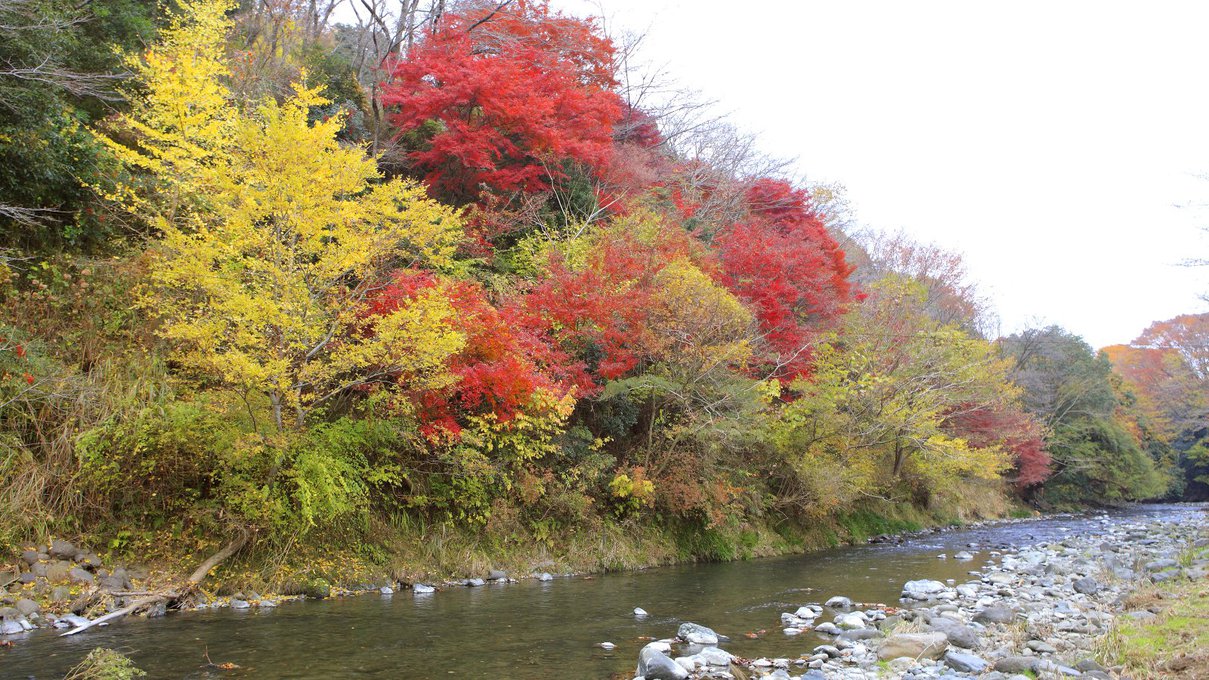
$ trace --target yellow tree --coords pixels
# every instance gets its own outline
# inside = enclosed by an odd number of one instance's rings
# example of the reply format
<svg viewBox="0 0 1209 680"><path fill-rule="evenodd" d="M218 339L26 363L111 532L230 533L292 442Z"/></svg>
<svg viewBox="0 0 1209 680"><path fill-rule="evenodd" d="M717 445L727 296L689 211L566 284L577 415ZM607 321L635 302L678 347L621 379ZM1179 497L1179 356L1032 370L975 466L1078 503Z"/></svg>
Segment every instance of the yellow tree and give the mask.
<svg viewBox="0 0 1209 680"><path fill-rule="evenodd" d="M147 53L138 71L147 94L125 121L138 140L132 147L109 141L130 167L150 174L159 190L127 204L145 211L162 234L143 303L162 317L161 334L176 345L179 362L245 394L260 393L268 397L277 429L303 426L308 412L353 387L404 373L422 389L448 380L444 360L462 346L463 338L447 322L453 310L437 291L368 322L367 301L395 269L408 266L447 267L462 229L453 210L428 199L419 185L399 180L383 181L374 162L361 148L341 146L336 139L342 120L308 121L308 110L327 103L316 90L296 84L293 96L282 104L270 99L243 108L225 95L222 55L228 0L198 0L184 4L184 14L174 19L163 43Z"/></svg>

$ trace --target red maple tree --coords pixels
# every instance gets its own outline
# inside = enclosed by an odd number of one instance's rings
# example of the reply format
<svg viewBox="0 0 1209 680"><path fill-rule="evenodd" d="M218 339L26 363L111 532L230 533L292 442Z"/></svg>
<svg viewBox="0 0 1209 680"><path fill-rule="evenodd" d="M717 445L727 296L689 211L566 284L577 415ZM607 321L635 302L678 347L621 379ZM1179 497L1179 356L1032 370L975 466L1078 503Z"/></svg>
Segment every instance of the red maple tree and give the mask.
<svg viewBox="0 0 1209 680"><path fill-rule="evenodd" d="M845 260L845 254L812 208L808 193L781 180L762 179L753 183L747 191L748 217L724 230L714 241L724 268L723 282L737 296L751 306L759 322L768 348L763 368L784 381L807 373L811 361L810 344L815 332L828 327L842 314L853 293L848 277L854 268Z"/></svg>
<svg viewBox="0 0 1209 680"><path fill-rule="evenodd" d="M384 89L383 104L396 110L391 119L399 134L417 146L408 156L431 187L447 200L465 204L477 200L485 189L500 193L542 190L562 174L561 164L571 160L595 169L605 165L612 151L614 124L622 118L623 106L614 90L613 47L599 32L594 22L565 16L551 10L545 1L521 0L505 8L472 10L449 15L407 57L389 65L390 78Z"/></svg>

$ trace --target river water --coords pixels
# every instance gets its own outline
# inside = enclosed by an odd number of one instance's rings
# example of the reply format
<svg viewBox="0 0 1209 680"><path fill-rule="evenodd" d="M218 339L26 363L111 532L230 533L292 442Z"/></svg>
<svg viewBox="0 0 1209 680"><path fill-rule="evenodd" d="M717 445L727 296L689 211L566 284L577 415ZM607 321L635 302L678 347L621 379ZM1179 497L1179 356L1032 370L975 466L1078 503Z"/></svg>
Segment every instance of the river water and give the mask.
<svg viewBox="0 0 1209 680"><path fill-rule="evenodd" d="M0 653L0 678L59 678L95 646L113 647L128 653L150 678L366 679L477 678L549 679L631 677L644 637L672 637L681 621L695 621L733 638L724 648L742 657L797 656L822 642L811 633L791 638L782 634L779 613L841 594L860 602L895 603L905 581L919 578L964 580L993 558L991 550L1100 531L1106 522L1160 515L1176 521L1206 521L1202 506L1150 505L1104 515L1064 516L923 535L903 543L847 547L810 554L731 563L691 565L594 577L452 589L430 595L414 595L409 591L284 604L276 609L235 611L228 609L174 614L155 620L131 619L64 639L47 630L31 633ZM937 558L964 549L977 552L973 562ZM234 662L240 669L224 671L204 666L206 652L214 663ZM604 640L617 644L611 653L594 646ZM650 614L640 621L631 613L640 606ZM744 633L768 631L753 640Z"/></svg>

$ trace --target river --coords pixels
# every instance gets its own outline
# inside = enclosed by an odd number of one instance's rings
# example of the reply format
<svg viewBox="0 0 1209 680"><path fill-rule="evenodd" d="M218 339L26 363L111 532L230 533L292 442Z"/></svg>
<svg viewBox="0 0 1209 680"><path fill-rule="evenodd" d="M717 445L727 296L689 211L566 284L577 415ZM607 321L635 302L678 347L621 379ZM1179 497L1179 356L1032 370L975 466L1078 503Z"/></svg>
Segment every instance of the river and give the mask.
<svg viewBox="0 0 1209 680"><path fill-rule="evenodd" d="M134 618L65 639L49 631L35 631L0 652L0 678L60 678L92 648L102 646L123 650L152 678L332 679L337 678L519 678L546 679L631 677L643 637L671 637L682 620L702 623L733 639L722 646L739 657L796 656L817 644L813 634L787 638L781 631L779 613L841 594L860 602L896 603L904 581L921 578L965 581L991 558L991 550L1097 532L1108 520L1164 515L1175 521L1204 521L1202 506L1148 505L1104 515L1062 516L916 536L904 543L848 547L802 555L729 563L689 565L630 573L451 589L429 595L414 595L409 591L284 604L274 609L236 611L227 609L181 613L150 620ZM971 562L937 558L964 549L977 553ZM234 662L240 669L224 671L204 666L206 652L214 663ZM641 606L650 616L638 620L631 612ZM606 640L617 644L610 653L596 645ZM768 631L753 640L744 633Z"/></svg>

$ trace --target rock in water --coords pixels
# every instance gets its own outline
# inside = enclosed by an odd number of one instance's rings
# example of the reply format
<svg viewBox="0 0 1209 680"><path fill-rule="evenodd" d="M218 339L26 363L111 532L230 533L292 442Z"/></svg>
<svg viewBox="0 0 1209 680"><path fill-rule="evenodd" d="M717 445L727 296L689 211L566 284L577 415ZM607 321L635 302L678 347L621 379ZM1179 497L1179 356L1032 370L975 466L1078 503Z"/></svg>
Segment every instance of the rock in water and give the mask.
<svg viewBox="0 0 1209 680"><path fill-rule="evenodd" d="M718 644L719 640L717 633L711 629L701 625L689 622L684 622L679 628L677 634L679 638L691 644L712 645Z"/></svg>
<svg viewBox="0 0 1209 680"><path fill-rule="evenodd" d="M382 586L379 590L380 594L386 595L390 595L394 593L394 589L389 586Z"/></svg>
<svg viewBox="0 0 1209 680"><path fill-rule="evenodd" d="M946 590L945 584L934 580L915 580L904 583L902 594L902 598L922 601L932 599Z"/></svg>
<svg viewBox="0 0 1209 680"><path fill-rule="evenodd" d="M499 570L490 570L488 575L487 580L492 581L499 581L508 579L506 572Z"/></svg>
<svg viewBox="0 0 1209 680"><path fill-rule="evenodd" d="M836 618L835 622L838 627L845 630L862 629L866 627L866 617L860 613L848 613L840 616Z"/></svg>
<svg viewBox="0 0 1209 680"><path fill-rule="evenodd" d="M413 594L428 594L433 593L437 590L432 586L420 583L418 583L413 585Z"/></svg>
<svg viewBox="0 0 1209 680"><path fill-rule="evenodd" d="M949 646L948 638L944 633L936 632L927 633L909 633L892 635L884 640L878 650L878 657L882 660L888 660L900 657L938 659L943 655Z"/></svg>
<svg viewBox="0 0 1209 680"><path fill-rule="evenodd" d="M542 572L537 578L538 581L544 582L553 581L553 576L546 572Z"/></svg>
<svg viewBox="0 0 1209 680"><path fill-rule="evenodd" d="M633 616L640 618L644 618L648 616L648 612L643 609L637 606L633 611Z"/></svg>
<svg viewBox="0 0 1209 680"><path fill-rule="evenodd" d="M637 675L649 680L686 680L689 676L689 672L660 650L647 646L640 653L637 671Z"/></svg>
<svg viewBox="0 0 1209 680"><path fill-rule="evenodd" d="M602 642L597 645L605 651L612 651L616 646L614 643L605 641L607 642Z"/></svg>
<svg viewBox="0 0 1209 680"><path fill-rule="evenodd" d="M469 587L479 587L485 585L485 581L480 578L473 578L471 579L465 579L462 584Z"/></svg>
<svg viewBox="0 0 1209 680"><path fill-rule="evenodd" d="M837 609L844 609L851 608L853 604L850 598L842 596L836 596L829 599L824 603L826 607Z"/></svg>

